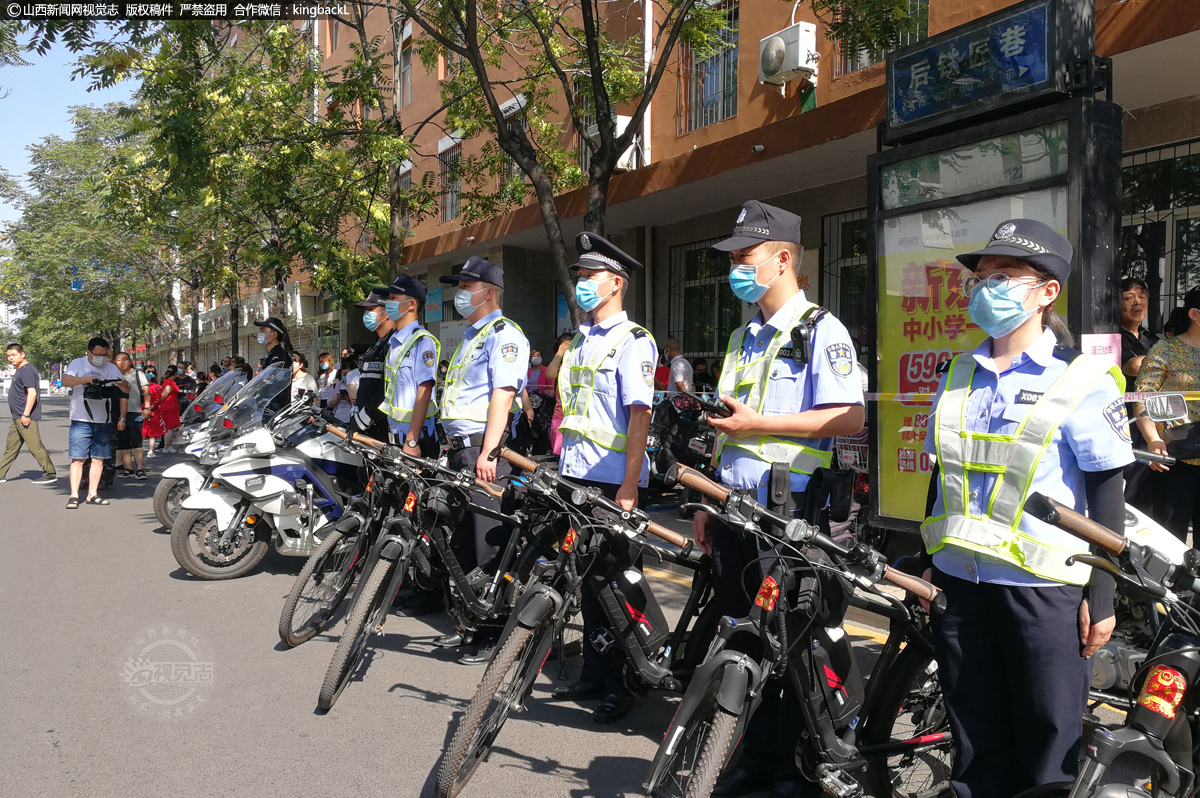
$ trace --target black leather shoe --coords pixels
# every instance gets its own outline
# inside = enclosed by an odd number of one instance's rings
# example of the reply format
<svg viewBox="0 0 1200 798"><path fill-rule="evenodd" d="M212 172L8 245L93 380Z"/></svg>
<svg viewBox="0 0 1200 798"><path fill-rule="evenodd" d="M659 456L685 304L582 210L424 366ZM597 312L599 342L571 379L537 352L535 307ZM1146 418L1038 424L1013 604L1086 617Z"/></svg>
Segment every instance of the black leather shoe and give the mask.
<svg viewBox="0 0 1200 798"><path fill-rule="evenodd" d="M809 798L819 794L815 786L806 781L789 779L785 780L776 780L767 798Z"/></svg>
<svg viewBox="0 0 1200 798"><path fill-rule="evenodd" d="M486 665L491 661L495 647L495 643L487 643L479 646L471 652L465 654L456 661L460 664L469 666Z"/></svg>
<svg viewBox="0 0 1200 798"><path fill-rule="evenodd" d="M774 782L770 770L740 763L739 766L724 773L715 785L712 795L726 797L740 796L770 788Z"/></svg>
<svg viewBox="0 0 1200 798"><path fill-rule="evenodd" d="M454 648L464 644L463 636L458 631L454 631L435 638L432 642L433 645L444 648Z"/></svg>
<svg viewBox="0 0 1200 798"><path fill-rule="evenodd" d="M595 722L604 724L613 723L626 717L632 709L634 701L632 696L627 695L621 696L614 694L607 694L595 710L593 718Z"/></svg>
<svg viewBox="0 0 1200 798"><path fill-rule="evenodd" d="M603 683L593 683L580 680L568 686L561 686L554 689L551 694L552 700L573 701L580 701L606 697L606 691Z"/></svg>

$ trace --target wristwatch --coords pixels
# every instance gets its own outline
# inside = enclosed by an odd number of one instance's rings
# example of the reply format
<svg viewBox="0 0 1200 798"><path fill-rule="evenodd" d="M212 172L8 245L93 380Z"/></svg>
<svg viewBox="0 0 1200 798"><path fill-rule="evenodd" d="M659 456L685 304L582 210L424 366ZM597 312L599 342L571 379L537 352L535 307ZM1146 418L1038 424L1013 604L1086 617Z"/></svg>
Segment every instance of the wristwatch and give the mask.
<svg viewBox="0 0 1200 798"><path fill-rule="evenodd" d="M419 443L417 441L413 441L405 438L404 446L419 447Z"/></svg>

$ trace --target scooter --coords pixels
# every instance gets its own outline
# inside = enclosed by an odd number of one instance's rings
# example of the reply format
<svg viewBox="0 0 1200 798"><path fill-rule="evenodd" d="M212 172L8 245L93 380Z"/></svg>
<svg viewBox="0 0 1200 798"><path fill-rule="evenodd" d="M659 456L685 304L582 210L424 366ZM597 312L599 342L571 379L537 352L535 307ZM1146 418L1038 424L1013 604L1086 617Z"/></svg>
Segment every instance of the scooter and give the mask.
<svg viewBox="0 0 1200 798"><path fill-rule="evenodd" d="M339 439L311 420L311 402L301 397L264 424L263 418L272 398L282 390L290 389L291 371L281 367L263 371L258 385L249 384L228 411L219 416L221 429L244 430L237 438L213 436L209 441L199 463L210 467L205 487L184 500L181 511L172 528L172 550L179 564L192 575L205 580L226 580L246 575L258 565L273 540L276 550L283 555L308 557L340 516L346 503L362 490L360 456L334 445Z"/></svg>
<svg viewBox="0 0 1200 798"><path fill-rule="evenodd" d="M207 389L188 406L181 418L181 428L177 444L183 452L195 459L174 464L163 471L154 494L153 505L156 516L166 529L172 528L183 500L200 489L207 475L207 469L200 467L197 462L213 432L217 414L231 402L246 384L247 378L241 370L229 371L210 384Z"/></svg>

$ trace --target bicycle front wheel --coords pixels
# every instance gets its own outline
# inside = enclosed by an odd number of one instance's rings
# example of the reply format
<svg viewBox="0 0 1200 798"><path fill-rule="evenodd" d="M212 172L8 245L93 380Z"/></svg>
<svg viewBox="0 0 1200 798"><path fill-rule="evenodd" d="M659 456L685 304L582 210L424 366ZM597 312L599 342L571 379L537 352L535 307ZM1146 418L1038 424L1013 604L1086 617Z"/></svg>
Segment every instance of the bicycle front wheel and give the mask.
<svg viewBox="0 0 1200 798"><path fill-rule="evenodd" d="M327 712L337 700L366 651L370 636L377 630L372 622L385 599L385 587L396 562L381 559L372 570L362 591L354 605L339 643L329 667L319 695L318 708Z"/></svg>
<svg viewBox="0 0 1200 798"><path fill-rule="evenodd" d="M360 549L365 537L361 530L347 538L338 530L332 530L308 559L293 585L282 610L278 629L281 640L290 646L297 646L307 641L324 629L336 613L365 560L361 555Z"/></svg>
<svg viewBox="0 0 1200 798"><path fill-rule="evenodd" d="M715 678L706 688L704 696L684 727L677 732L674 719L667 733L674 738L665 740L661 745L670 747L661 767L656 769L657 776L648 791L652 798L706 798L710 796L731 752L734 732L738 717L721 708L716 701L721 681Z"/></svg>

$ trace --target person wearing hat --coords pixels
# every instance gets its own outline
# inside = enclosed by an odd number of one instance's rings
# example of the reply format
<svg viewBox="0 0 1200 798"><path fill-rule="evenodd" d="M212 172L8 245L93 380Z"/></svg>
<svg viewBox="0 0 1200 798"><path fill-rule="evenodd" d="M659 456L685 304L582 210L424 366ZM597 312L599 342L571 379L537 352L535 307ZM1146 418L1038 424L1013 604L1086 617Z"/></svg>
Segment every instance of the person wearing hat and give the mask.
<svg viewBox="0 0 1200 798"><path fill-rule="evenodd" d="M390 341L396 325L386 312L390 287L383 286L371 289L367 297L355 306L364 309L363 322L367 329L376 334L377 339L359 359L359 379L354 407L349 425L351 429L378 440L386 440L388 431L388 417L383 408L386 404L387 395L385 382L387 358L390 350Z"/></svg>
<svg viewBox="0 0 1200 798"><path fill-rule="evenodd" d="M1053 307L1072 271L1070 242L1046 224L1026 218L1001 222L984 248L957 258L972 274L964 280L971 320L990 336L972 352L958 355L946 365L929 420L925 451L936 459L922 539L933 564L925 576L946 593L947 610L931 617L939 677L958 754L951 776L954 793L965 798L1007 798L1039 784L1074 780L1091 671L1088 659L1107 641L1115 625L1112 576L1067 558L1087 551L1078 539L1023 512L1024 498L1036 490L1118 532L1124 528L1123 467L1133 461L1121 370L1112 363L1055 344Z"/></svg>
<svg viewBox="0 0 1200 798"><path fill-rule="evenodd" d="M732 412L727 418L708 417L719 434L715 456L719 481L731 487L754 491L759 501L786 512L804 506L811 475L830 464L834 437L861 431L864 421L864 398L850 334L840 321L809 301L798 285L797 269L803 251L800 243L801 219L793 213L756 201L744 203L731 237L713 247L730 255L729 285L738 299L758 305L758 311L749 323L732 332L718 387L720 399ZM773 798L805 794L810 789L795 765L795 748L802 730L794 691L786 679L767 682L763 700L745 731L739 764L724 774L713 795L739 795L766 789ZM721 615L745 617L761 580L772 568L766 545L700 511L693 526L697 546L712 555L714 596ZM822 594L835 609L822 623L836 626L845 610L846 591L835 579L822 577ZM808 346L796 347L792 338L801 333ZM809 504L825 505L814 498Z"/></svg>
<svg viewBox="0 0 1200 798"><path fill-rule="evenodd" d="M439 277L441 282L459 286L454 298L455 309L471 323L449 362L441 405L441 417L450 468L474 473L488 483L511 472L511 466L503 459L489 460L488 455L499 445L513 413L518 410L515 401L525 387L530 345L520 326L500 313L504 279L503 270L488 261L473 255L457 274ZM488 574L494 574L501 549L507 541L508 530L504 524L481 514L468 512L451 539L457 559L467 574L477 567ZM465 654L458 662L471 666L489 662L499 628L467 631L475 636L476 650ZM477 492L471 499L474 504L500 513L502 500ZM434 641L439 645L450 648L468 641L457 630Z"/></svg>
<svg viewBox="0 0 1200 798"><path fill-rule="evenodd" d="M579 307L592 315L579 329L562 358L557 385L563 409L560 473L578 483L597 488L627 511L646 502L650 462L645 452L654 396L653 371L658 349L649 332L629 319L622 305L632 273L644 267L636 260L596 233L582 232L576 239L579 261L570 268L579 274L574 293ZM623 681L621 656L606 656L591 645L585 645L583 670L575 684L555 689L552 697L563 700L602 699L594 712L594 721L608 724L628 715L634 699ZM585 640L590 640L608 625L603 608L589 583L582 587L582 612Z"/></svg>
<svg viewBox="0 0 1200 798"><path fill-rule="evenodd" d="M436 365L440 357L440 342L419 323L419 311L426 298L426 288L416 278L401 274L388 288L389 297L385 305L385 312L396 328L390 339L386 364L385 399L379 408L389 416L389 431L391 442L400 445L410 455L436 456L437 448L434 424L437 408L433 400L433 389L436 383Z"/></svg>
<svg viewBox="0 0 1200 798"><path fill-rule="evenodd" d="M267 352L266 356L260 360L260 370L277 365L292 370L292 347L289 334L285 324L277 317L271 316L259 321L255 321L253 325L260 328L257 337L258 343L266 348ZM273 414L281 410L290 403L290 390L282 390L269 403L268 410Z"/></svg>

